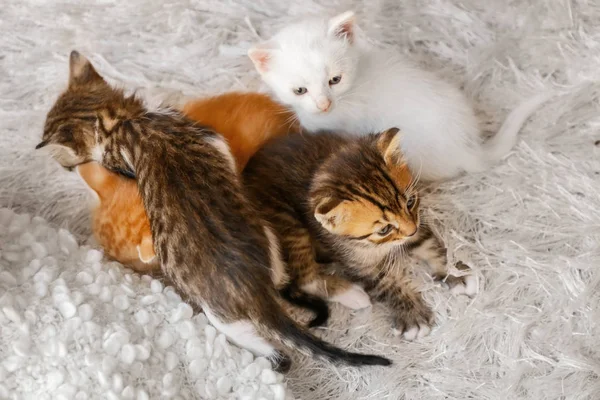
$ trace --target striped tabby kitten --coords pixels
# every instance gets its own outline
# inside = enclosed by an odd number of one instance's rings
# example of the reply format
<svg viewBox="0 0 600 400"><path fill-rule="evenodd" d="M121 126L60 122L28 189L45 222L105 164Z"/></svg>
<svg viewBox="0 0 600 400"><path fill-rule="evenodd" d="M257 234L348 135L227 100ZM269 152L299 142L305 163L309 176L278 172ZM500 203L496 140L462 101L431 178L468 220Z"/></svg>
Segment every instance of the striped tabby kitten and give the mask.
<svg viewBox="0 0 600 400"><path fill-rule="evenodd" d="M454 292L474 294L476 289L475 276L456 277L448 275L446 249L437 236L419 217L419 197L412 176L400 151L401 132L394 128L379 134L353 138L330 134L291 136L273 142L257 153L243 172L244 182L259 202L264 217L269 220L280 238L284 260L288 266L292 289L288 287L284 293L290 301L294 300L290 293L297 295L297 289L352 308L362 308L370 305L369 298L358 283L367 289L371 296L388 304L392 308L394 328L410 340L429 333L433 315L405 271L403 257L406 253L426 262L434 278L444 281ZM333 271L316 261L324 255L335 261ZM317 315L311 325L326 321L327 315ZM469 269L460 262L459 269Z"/></svg>
<svg viewBox="0 0 600 400"><path fill-rule="evenodd" d="M280 370L289 367L289 360L274 347L278 343L335 361L341 361L355 365L389 365L391 361L382 357L349 353L318 339L296 323L285 313L278 302L278 294L272 280L281 284L283 277L278 244L275 236L259 217L246 196L237 174L235 162L222 136L188 119L176 111L162 113L148 111L139 100L112 88L100 77L88 60L74 51L70 57L70 80L68 89L60 96L48 114L40 147L50 147L59 163L68 169L89 161L97 161L106 168L136 177L151 227L154 247L163 272L186 297L202 308L211 323L233 342L259 355L267 356L279 363Z"/></svg>

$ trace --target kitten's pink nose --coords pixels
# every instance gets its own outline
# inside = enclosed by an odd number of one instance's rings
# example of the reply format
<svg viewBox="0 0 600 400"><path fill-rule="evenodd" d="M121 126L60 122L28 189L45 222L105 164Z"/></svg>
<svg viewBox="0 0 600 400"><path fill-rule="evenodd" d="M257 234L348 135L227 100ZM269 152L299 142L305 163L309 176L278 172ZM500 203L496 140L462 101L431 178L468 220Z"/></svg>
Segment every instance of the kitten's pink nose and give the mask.
<svg viewBox="0 0 600 400"><path fill-rule="evenodd" d="M318 100L317 105L318 109L324 112L328 111L331 105L331 101L327 98L322 98Z"/></svg>

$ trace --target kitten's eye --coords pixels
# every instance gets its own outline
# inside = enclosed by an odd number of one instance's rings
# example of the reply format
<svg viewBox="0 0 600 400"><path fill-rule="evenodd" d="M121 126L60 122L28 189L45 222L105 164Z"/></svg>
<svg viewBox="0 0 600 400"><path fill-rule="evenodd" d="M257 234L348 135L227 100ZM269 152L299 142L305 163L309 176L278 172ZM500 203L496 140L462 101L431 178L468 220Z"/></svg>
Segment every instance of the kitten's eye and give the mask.
<svg viewBox="0 0 600 400"><path fill-rule="evenodd" d="M300 88L296 88L293 90L296 95L302 95L306 93L307 93L307 88L303 87L298 87Z"/></svg>
<svg viewBox="0 0 600 400"><path fill-rule="evenodd" d="M387 236L392 230L394 228L393 225L389 224L384 227L380 229L377 233L380 236Z"/></svg>
<svg viewBox="0 0 600 400"><path fill-rule="evenodd" d="M408 200L406 204L409 210L413 208L416 202L416 198L415 196L411 196Z"/></svg>
<svg viewBox="0 0 600 400"><path fill-rule="evenodd" d="M340 83L341 79L342 79L341 75L337 75L339 76L335 76L329 80L329 85L335 85L339 83Z"/></svg>

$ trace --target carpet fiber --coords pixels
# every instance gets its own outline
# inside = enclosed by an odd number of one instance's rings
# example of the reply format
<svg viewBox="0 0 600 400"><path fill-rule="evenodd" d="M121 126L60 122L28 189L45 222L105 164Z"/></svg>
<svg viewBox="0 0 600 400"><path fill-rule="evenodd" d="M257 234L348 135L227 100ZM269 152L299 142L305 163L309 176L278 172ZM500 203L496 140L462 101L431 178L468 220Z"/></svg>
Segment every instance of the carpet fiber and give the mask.
<svg viewBox="0 0 600 400"><path fill-rule="evenodd" d="M33 150L41 135L45 113L67 81L67 56L74 47L86 55L111 82L137 89L154 98L196 96L234 89L256 90L261 83L244 54L249 45L301 15L356 10L362 27L377 45L392 47L461 85L492 122L501 122L512 107L533 94L551 88L560 93L533 116L522 132L521 140L509 158L484 174L463 177L431 188L424 201L428 217L435 219L453 260L461 259L475 268L480 284L480 293L472 299L452 296L416 271L424 283L425 296L436 312L437 325L430 336L411 344L392 336L385 308L379 305L356 313L334 306L332 324L320 334L341 346L388 355L395 361L391 369L335 367L298 356L286 384L300 399L597 399L600 392L600 196L600 103L600 7L595 1L570 0L460 0L284 1L279 0L79 1L10 0L0 10L0 206L44 217L55 226L70 229L80 241L89 235L85 190L77 178ZM183 378L194 372L183 361L177 367ZM0 357L14 350L0 347ZM133 290L149 290L140 282Z"/></svg>

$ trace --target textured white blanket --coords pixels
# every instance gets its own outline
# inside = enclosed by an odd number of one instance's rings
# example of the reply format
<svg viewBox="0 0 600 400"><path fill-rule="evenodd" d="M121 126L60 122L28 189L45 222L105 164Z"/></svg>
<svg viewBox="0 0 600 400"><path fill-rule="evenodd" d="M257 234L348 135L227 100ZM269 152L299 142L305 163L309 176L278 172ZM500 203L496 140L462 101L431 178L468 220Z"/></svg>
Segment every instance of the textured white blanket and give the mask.
<svg viewBox="0 0 600 400"><path fill-rule="evenodd" d="M563 92L532 117L512 155L492 171L451 181L435 189L426 202L453 257L474 266L482 289L474 299L455 298L425 278L425 297L435 310L438 324L430 336L412 344L392 337L384 306L355 313L334 306L332 322L322 336L343 347L385 354L395 361L393 368L346 368L298 357L285 382L298 399L597 399L600 392L600 148L599 144L600 6L595 1L545 0L356 0L267 0L81 1L8 0L0 10L0 205L48 219L54 228L63 227L74 233L81 244L89 233L85 191L75 175L66 172L32 150L41 135L45 113L67 81L67 56L74 47L87 55L110 80L134 88L194 96L234 89L258 89L259 81L244 53L250 43L267 36L291 19L307 13L334 13L354 8L365 31L379 44L392 46L462 85L492 121L499 122L516 103L551 86ZM41 390L53 399L64 392L67 399L79 389L93 398L107 398L109 391L124 398L133 391L157 398L171 394L186 398L205 398L228 390L257 390L269 399L281 395L281 387L273 376L258 361L249 373L244 364L252 361L238 349L216 340L200 315L189 319L189 310L170 292L138 278L115 265L94 263L98 254L79 249L66 232L42 241L54 260L42 275L43 264L29 263L36 251L30 241L36 229L49 229L43 222L11 217L3 210L0 225L0 398L40 397ZM83 332L86 317L96 330L94 344L78 344L74 334ZM145 332L137 319L152 321L154 332ZM144 296L161 297L156 305L143 305ZM90 293L88 280L101 281ZM192 328L197 340L185 339ZM30 342L24 332L26 322L29 326ZM49 292L41 298L42 282Z"/></svg>

